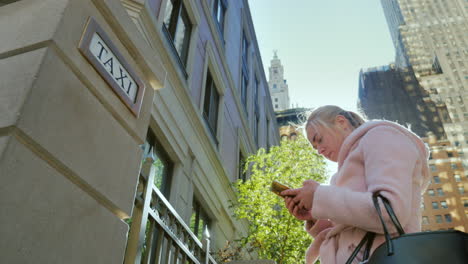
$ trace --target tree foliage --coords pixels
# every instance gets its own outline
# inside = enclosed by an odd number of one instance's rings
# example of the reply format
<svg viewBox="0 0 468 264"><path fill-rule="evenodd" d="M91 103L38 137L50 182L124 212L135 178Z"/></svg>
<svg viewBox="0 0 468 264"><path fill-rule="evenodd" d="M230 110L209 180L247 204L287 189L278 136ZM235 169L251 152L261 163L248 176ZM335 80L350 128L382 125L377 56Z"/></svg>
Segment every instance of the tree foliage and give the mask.
<svg viewBox="0 0 468 264"><path fill-rule="evenodd" d="M285 207L283 199L270 191L270 187L273 179L292 188L301 188L303 180L312 179L322 183L326 178L325 161L310 146L309 142L304 137L300 136L294 141L283 140L280 146L273 146L268 153L262 148L256 154L249 156L246 160L244 169L250 173L250 178L244 182L240 180L235 184L238 197L237 202L234 206L235 216L239 219L246 219L250 223L247 235L241 239L241 246L255 250L260 258L274 260L279 264L294 264L303 262L306 249L312 240L304 230L303 223L291 216Z"/></svg>

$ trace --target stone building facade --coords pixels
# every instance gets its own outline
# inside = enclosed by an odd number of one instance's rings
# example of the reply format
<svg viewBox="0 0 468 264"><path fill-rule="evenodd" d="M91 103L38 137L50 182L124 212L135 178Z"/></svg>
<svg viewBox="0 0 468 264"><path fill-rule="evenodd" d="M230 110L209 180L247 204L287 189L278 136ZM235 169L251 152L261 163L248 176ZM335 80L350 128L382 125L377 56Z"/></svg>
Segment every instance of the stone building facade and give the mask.
<svg viewBox="0 0 468 264"><path fill-rule="evenodd" d="M233 218L229 201L236 198L231 183L239 178L240 160L259 148L279 144L279 136L273 108L247 1L203 0L41 0L20 0L16 1L0 1L0 76L0 172L2 183L0 193L0 233L2 237L0 263L145 263L176 258L183 262L196 259L215 263L211 253L223 247L226 241L238 238L246 229L246 224Z"/></svg>

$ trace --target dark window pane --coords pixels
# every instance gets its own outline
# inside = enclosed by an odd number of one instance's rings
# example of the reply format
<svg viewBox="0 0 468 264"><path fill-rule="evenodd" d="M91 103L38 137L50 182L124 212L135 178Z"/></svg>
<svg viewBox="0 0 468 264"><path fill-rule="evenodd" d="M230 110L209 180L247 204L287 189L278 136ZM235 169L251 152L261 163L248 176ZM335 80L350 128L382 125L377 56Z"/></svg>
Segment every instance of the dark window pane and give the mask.
<svg viewBox="0 0 468 264"><path fill-rule="evenodd" d="M218 119L219 103L220 97L219 99L219 94L216 87L210 72L208 70L204 99L203 111L203 115L216 141L217 123Z"/></svg>
<svg viewBox="0 0 468 264"><path fill-rule="evenodd" d="M452 222L452 218L450 214L446 214L444 215L445 217L445 221L448 222Z"/></svg>
<svg viewBox="0 0 468 264"><path fill-rule="evenodd" d="M445 201L441 201L440 203L441 207L446 209L447 208L448 208L447 202Z"/></svg>
<svg viewBox="0 0 468 264"><path fill-rule="evenodd" d="M442 188L438 188L437 191L439 196L444 196L444 192Z"/></svg>

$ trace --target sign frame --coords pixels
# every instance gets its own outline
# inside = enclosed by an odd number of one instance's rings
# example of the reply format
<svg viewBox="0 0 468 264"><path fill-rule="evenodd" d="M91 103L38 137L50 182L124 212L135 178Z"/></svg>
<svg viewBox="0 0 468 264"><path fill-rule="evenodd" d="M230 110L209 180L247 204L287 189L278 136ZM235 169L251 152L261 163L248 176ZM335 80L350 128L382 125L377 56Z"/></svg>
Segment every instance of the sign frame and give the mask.
<svg viewBox="0 0 468 264"><path fill-rule="evenodd" d="M134 115L138 118L140 112L145 86L142 80L137 75L124 58L124 57L113 43L110 38L96 21L93 17L89 17L78 46L78 49L87 60L112 89L113 91L132 113ZM91 42L95 33L99 36L106 46L124 69L134 81L136 86L136 91L135 100L132 100L115 79L113 75L109 72L92 52L90 49ZM122 69L120 69L121 78L123 76ZM110 67L114 67L112 63Z"/></svg>

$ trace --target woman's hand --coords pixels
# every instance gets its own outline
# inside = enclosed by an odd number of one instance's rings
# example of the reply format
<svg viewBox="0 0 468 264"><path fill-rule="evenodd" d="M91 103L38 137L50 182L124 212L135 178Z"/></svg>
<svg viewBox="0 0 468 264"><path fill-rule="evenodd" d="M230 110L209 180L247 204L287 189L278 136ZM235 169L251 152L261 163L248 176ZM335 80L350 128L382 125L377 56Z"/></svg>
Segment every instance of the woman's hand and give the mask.
<svg viewBox="0 0 468 264"><path fill-rule="evenodd" d="M281 191L281 195L286 196L294 196L291 198L285 198L286 206L292 215L293 214L296 218L302 217L301 218L305 217L305 211L309 213L311 218L310 210L312 210L312 206L315 192L317 188L320 184L318 182L311 180L307 180L303 182L303 187L296 189L289 189L282 192ZM304 220L303 218L299 220ZM309 218L305 220L310 220Z"/></svg>
<svg viewBox="0 0 468 264"><path fill-rule="evenodd" d="M285 205L288 210L290 213L292 215L298 219L303 221L310 220L314 221L316 220L312 217L310 209L309 211L301 209L298 208L293 200L293 197L287 196L285 198Z"/></svg>

